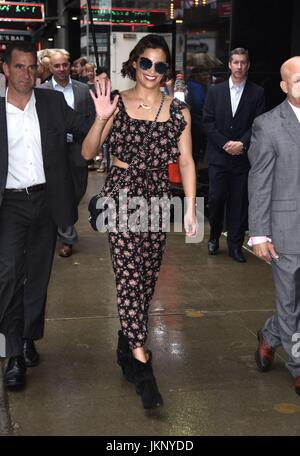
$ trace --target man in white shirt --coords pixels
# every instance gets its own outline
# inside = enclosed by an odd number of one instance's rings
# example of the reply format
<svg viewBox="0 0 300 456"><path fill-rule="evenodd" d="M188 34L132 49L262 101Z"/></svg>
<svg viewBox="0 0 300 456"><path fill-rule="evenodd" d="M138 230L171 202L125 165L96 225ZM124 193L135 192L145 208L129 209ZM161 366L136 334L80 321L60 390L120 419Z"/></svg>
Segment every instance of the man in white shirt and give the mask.
<svg viewBox="0 0 300 456"><path fill-rule="evenodd" d="M32 341L43 337L45 306L58 226L69 226L77 221L77 208L68 164L65 133L67 131L84 136L93 123L69 108L62 94L51 91L34 88L37 74L37 61L35 47L29 43L16 42L6 48L3 68L8 81L8 86L5 97L0 97L0 284L0 331L5 337L7 363L4 376L5 386L12 388L23 386L26 380L26 367L38 365L39 356ZM30 295L30 308L26 309L31 314L32 328L31 340L23 341L24 323L24 299Z"/></svg>
<svg viewBox="0 0 300 456"><path fill-rule="evenodd" d="M256 362L260 371L268 371L273 364L276 347L282 345L289 358L287 366L295 381L295 391L300 396L300 207L300 57L293 57L285 62L281 68L281 88L287 95L286 100L275 108L256 119L253 125L251 143L248 154L251 165L249 176L249 227L254 253L265 261L271 262L276 293L276 305L277 313L269 318L262 329L258 331L258 346L255 356Z"/></svg>
<svg viewBox="0 0 300 456"><path fill-rule="evenodd" d="M70 78L70 68L69 53L63 49L57 49L49 53L50 60L49 67L53 75L51 79L40 87L54 90L62 92L68 105L76 111L87 117L94 118L95 114L94 105L89 90L88 85ZM69 166L72 178L76 200L78 206L86 191L88 179L88 161L83 159L81 152L83 137L74 136L68 133L66 139L68 146L68 151ZM71 226L58 228L58 235L61 244L59 248L58 252L61 257L68 257L72 255L74 243L77 241L77 233L74 225Z"/></svg>
<svg viewBox="0 0 300 456"><path fill-rule="evenodd" d="M252 124L254 119L264 111L264 89L248 80L247 76L250 65L248 51L243 48L236 48L230 52L229 67L231 74L229 80L216 85L209 88L203 110L203 126L207 136L206 159L208 164L209 184L209 209L210 235L208 243L208 254L215 255L219 249L219 239L223 229L224 216L226 208L226 222L227 240L229 255L236 261L243 264L246 260L241 250L243 244L245 232L247 228L247 214L248 210L247 187L248 172L250 167L247 155L247 151L250 141Z"/></svg>

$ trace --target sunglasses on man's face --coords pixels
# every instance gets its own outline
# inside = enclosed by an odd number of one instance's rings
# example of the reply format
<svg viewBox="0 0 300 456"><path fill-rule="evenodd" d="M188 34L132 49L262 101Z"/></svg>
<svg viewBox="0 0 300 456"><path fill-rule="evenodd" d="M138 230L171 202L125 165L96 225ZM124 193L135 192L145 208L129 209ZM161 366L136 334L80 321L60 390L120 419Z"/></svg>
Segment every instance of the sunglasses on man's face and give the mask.
<svg viewBox="0 0 300 456"><path fill-rule="evenodd" d="M143 70L147 70L151 68L154 64L154 66L156 73L162 75L166 73L169 67L167 63L163 62L155 62L150 59L146 57L141 57L139 60L139 67Z"/></svg>

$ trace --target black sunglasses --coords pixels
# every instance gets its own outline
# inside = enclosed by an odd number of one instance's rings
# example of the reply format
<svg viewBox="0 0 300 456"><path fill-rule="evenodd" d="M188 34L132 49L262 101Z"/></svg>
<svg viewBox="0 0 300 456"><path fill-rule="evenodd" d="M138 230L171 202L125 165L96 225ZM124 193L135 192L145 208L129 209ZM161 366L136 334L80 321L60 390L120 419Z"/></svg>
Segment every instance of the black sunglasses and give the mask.
<svg viewBox="0 0 300 456"><path fill-rule="evenodd" d="M154 62L148 58L146 57L141 57L139 60L139 66L142 70L146 70L150 69L153 65L154 64L155 72L161 75L167 72L169 66L167 63L163 62Z"/></svg>

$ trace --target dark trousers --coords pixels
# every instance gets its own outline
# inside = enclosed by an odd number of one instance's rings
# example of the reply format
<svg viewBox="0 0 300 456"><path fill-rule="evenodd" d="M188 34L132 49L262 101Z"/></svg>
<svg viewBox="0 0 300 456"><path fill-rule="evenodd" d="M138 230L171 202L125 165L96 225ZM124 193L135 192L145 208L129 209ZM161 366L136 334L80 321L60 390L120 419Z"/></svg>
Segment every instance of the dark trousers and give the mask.
<svg viewBox="0 0 300 456"><path fill-rule="evenodd" d="M86 166L77 166L73 161L69 160L69 169L71 173L73 184L75 196L78 205L86 192L88 181L88 167Z"/></svg>
<svg viewBox="0 0 300 456"><path fill-rule="evenodd" d="M69 160L69 169L71 173L75 198L78 206L86 192L88 181L88 166L77 166L74 161ZM74 225L66 227L59 227L58 232L58 237L61 242L66 244L73 245L77 240L77 233Z"/></svg>
<svg viewBox="0 0 300 456"><path fill-rule="evenodd" d="M245 232L247 228L248 212L248 195L247 190L248 172L213 165L209 165L208 169L209 175L209 218L211 230L210 235L210 239L219 239L221 233L224 228L224 214L227 233L227 241L229 249L241 249L243 244Z"/></svg>
<svg viewBox="0 0 300 456"><path fill-rule="evenodd" d="M6 356L16 356L22 353L23 337L37 339L43 336L45 305L54 252L56 237L56 227L51 217L45 196L45 191L38 191L29 195L25 192L5 193L0 210L0 332L6 336ZM24 326L24 316L26 321Z"/></svg>
<svg viewBox="0 0 300 456"><path fill-rule="evenodd" d="M203 131L202 124L199 122L193 122L193 116L192 118L191 130L192 140L192 154L195 164L196 168L196 170L199 163L204 156L205 148L206 150L207 137L205 133Z"/></svg>

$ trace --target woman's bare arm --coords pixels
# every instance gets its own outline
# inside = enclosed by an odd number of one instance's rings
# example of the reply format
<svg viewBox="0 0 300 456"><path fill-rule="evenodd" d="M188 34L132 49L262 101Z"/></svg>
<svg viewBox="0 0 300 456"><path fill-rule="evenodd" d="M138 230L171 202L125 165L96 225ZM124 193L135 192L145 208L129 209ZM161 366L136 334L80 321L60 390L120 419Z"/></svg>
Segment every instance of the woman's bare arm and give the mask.
<svg viewBox="0 0 300 456"><path fill-rule="evenodd" d="M95 82L97 97L91 90L90 92L95 105L96 115L95 121L83 142L82 147L82 155L87 161L93 158L97 155L99 148L104 141L112 127L113 120L113 116L117 106L119 95L115 96L113 101L110 100L111 84L109 80L100 79Z"/></svg>

